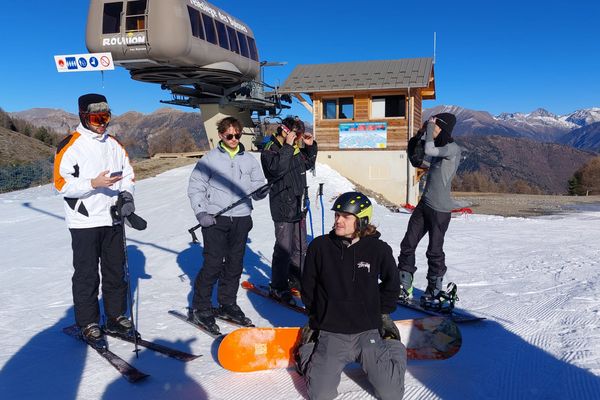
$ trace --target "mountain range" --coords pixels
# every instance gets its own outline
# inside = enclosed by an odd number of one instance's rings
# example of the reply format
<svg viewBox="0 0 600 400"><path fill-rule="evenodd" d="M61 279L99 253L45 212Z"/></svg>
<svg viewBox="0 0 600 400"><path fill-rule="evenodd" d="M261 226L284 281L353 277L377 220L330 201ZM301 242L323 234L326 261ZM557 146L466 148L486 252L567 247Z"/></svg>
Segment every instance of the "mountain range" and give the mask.
<svg viewBox="0 0 600 400"><path fill-rule="evenodd" d="M109 126L109 133L115 136L127 149L132 158L144 158L158 152L184 152L208 149L209 145L200 113L196 112L186 112L171 108L163 108L149 114L144 114L132 111L113 117ZM10 116L26 121L37 127L44 126L65 135L75 130L80 121L78 116L59 109L34 108L25 111L9 113Z"/></svg>
<svg viewBox="0 0 600 400"><path fill-rule="evenodd" d="M457 116L457 123L452 134L465 151L458 175L478 172L490 180L505 186L517 180L525 182L537 191L550 194L566 193L568 181L576 170L600 152L600 108L579 110L567 115L558 116L540 108L530 113L504 113L494 116L488 112L472 110L456 106L438 106L423 111L423 121L432 115L443 112L451 112ZM186 112L171 108L163 108L149 114L129 112L114 117L108 131L115 135L127 149L132 158L147 157L157 152L182 152L209 149L200 112ZM24 120L37 127L44 126L62 134L72 131L79 122L79 117L62 110L36 108L10 114L10 116Z"/></svg>
<svg viewBox="0 0 600 400"><path fill-rule="evenodd" d="M477 111L455 106L439 106L432 108L423 111L423 122L432 115L444 112L449 112L457 115L457 123L453 132L454 136L474 135L485 136L501 136L517 138L526 138L536 141L566 144L579 149L600 152L600 108L593 108L578 110L572 113L560 116L551 113L544 109L539 108L530 113L502 113L496 116L484 111Z"/></svg>

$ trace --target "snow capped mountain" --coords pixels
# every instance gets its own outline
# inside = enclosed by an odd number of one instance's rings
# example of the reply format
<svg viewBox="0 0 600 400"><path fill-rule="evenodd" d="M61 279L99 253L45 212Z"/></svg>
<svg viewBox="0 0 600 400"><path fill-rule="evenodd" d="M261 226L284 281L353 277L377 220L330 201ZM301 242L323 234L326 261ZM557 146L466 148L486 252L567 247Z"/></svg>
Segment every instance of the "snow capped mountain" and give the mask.
<svg viewBox="0 0 600 400"><path fill-rule="evenodd" d="M542 108L539 108L530 113L522 113L518 112L514 113L502 113L494 118L500 121L505 121L516 126L521 127L524 125L536 126L554 128L561 130L569 130L578 128L580 126L564 117L558 116Z"/></svg>
<svg viewBox="0 0 600 400"><path fill-rule="evenodd" d="M573 113L564 116L565 120L569 122L573 123L581 127L593 124L593 123L600 122L600 108L594 107L594 108L578 110Z"/></svg>

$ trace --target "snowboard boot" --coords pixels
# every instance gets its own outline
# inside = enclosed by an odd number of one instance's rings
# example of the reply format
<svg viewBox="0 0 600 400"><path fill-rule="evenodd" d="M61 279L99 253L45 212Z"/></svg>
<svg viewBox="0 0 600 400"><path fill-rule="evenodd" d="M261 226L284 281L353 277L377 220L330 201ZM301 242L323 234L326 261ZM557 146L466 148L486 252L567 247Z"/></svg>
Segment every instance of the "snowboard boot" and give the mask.
<svg viewBox="0 0 600 400"><path fill-rule="evenodd" d="M300 268L294 265L290 265L290 270L289 274L288 283L290 290L291 294L296 297L301 297L301 275Z"/></svg>
<svg viewBox="0 0 600 400"><path fill-rule="evenodd" d="M290 290L291 294L295 297L300 297L301 295L301 285L300 281L297 277L293 276L291 276L288 280Z"/></svg>
<svg viewBox="0 0 600 400"><path fill-rule="evenodd" d="M193 323L205 329L211 333L216 335L220 335L220 330L218 325L216 324L214 314L212 308L205 309L190 309L188 315L188 319Z"/></svg>
<svg viewBox="0 0 600 400"><path fill-rule="evenodd" d="M287 304L294 306L296 305L296 302L293 297L290 290L288 288L284 289L278 289L274 288L270 285L269 295L277 301L278 301L282 303Z"/></svg>
<svg viewBox="0 0 600 400"><path fill-rule="evenodd" d="M122 315L115 318L108 318L108 319L104 328L105 331L116 335L132 337L134 333L133 326L132 322L125 316ZM135 333L139 338L139 335L136 331Z"/></svg>
<svg viewBox="0 0 600 400"><path fill-rule="evenodd" d="M399 275L400 273L400 290L399 299L405 301L413 297L413 274L406 271L400 270Z"/></svg>
<svg viewBox="0 0 600 400"><path fill-rule="evenodd" d="M96 349L107 349L107 344L106 339L100 327L97 323L91 323L81 329L81 335L83 340Z"/></svg>
<svg viewBox="0 0 600 400"><path fill-rule="evenodd" d="M245 314L236 303L227 305L221 304L219 308L216 310L217 316L227 320L230 320L235 323L244 326L252 326L252 322Z"/></svg>
<svg viewBox="0 0 600 400"><path fill-rule="evenodd" d="M446 291L443 290L443 277L432 277L427 279L429 282L427 288L420 299L421 306L426 309L439 312L445 312L449 313L453 310L455 303L458 299L457 294L456 296L457 289L456 285L452 282L448 284Z"/></svg>

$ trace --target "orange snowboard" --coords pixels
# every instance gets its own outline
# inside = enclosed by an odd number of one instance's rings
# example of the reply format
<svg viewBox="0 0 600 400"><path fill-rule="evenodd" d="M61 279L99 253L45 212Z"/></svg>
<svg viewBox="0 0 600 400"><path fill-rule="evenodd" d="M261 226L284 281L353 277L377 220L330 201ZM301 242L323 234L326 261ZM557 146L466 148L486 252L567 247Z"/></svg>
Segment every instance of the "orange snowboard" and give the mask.
<svg viewBox="0 0 600 400"><path fill-rule="evenodd" d="M248 372L289 367L293 365L293 350L299 338L300 328L240 328L226 335L219 346L218 353L219 362L223 368L237 372ZM408 358L424 360L445 359L450 358L460 350L462 340L460 332L456 324L447 318L439 317L426 318L395 321L399 329L402 341L407 347Z"/></svg>

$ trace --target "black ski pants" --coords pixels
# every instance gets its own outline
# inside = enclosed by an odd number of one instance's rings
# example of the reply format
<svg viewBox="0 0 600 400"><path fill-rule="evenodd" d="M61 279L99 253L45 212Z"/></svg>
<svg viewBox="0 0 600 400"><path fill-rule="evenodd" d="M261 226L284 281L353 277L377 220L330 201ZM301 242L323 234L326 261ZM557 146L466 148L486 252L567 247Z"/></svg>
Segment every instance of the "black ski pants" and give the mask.
<svg viewBox="0 0 600 400"><path fill-rule="evenodd" d="M253 225L251 216L237 217L218 216L216 224L206 228L202 228L203 242L204 247L203 251L204 263L195 280L192 307L200 310L212 308L212 294L214 285L218 280L217 298L218 304L227 305L236 303L238 289L243 268L243 260L248 234Z"/></svg>
<svg viewBox="0 0 600 400"><path fill-rule="evenodd" d="M288 278L293 277L300 281L301 277L301 273L307 248L306 233L306 221L304 217L300 220L295 222L274 222L275 232L275 240L274 251L272 259L272 273L271 286L276 289L283 290L289 288Z"/></svg>
<svg viewBox="0 0 600 400"><path fill-rule="evenodd" d="M427 278L443 277L447 269L445 262L445 254L443 250L444 238L451 219L451 212L440 212L433 209L421 202L417 206L410 217L406 233L401 243L401 252L399 258L399 269L413 274L416 270L415 261L415 251L420 241L427 232L429 235L429 242L426 254L428 261L428 269Z"/></svg>
<svg viewBox="0 0 600 400"><path fill-rule="evenodd" d="M98 270L99 262L102 279L102 294L105 314L107 318L114 318L125 314L127 305L127 287L124 270L125 256L123 237L123 229L122 225L77 229L69 229L72 237L73 262L74 272L72 278L72 287L76 324L84 328L87 324L100 322L100 314L98 297L100 282Z"/></svg>

